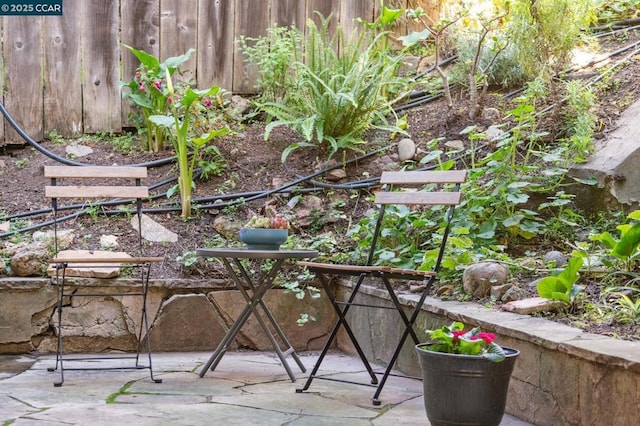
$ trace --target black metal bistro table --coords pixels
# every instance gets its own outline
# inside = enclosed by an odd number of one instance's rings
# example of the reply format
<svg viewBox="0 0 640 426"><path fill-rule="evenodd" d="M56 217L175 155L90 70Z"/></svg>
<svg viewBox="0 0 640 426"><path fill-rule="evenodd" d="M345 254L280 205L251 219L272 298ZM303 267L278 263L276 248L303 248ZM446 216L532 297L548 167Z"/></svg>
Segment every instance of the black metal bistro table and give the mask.
<svg viewBox="0 0 640 426"><path fill-rule="evenodd" d="M282 364L292 381L295 382L295 377L286 360L286 355L291 355L303 373L307 371L289 342L267 306L263 301L263 297L272 286L274 280L287 259L301 259L317 257L318 252L313 250L298 249L284 250L269 250L242 248L200 248L196 250L198 256L221 259L227 270L247 303L244 309L227 332L206 364L199 373L202 378L208 369L215 370L219 362L250 316L253 313L261 327L270 341ZM274 261L269 270L258 277L252 277L242 263L241 259L246 259L262 261L269 259ZM266 323L265 318L269 321L277 336L286 348L283 351ZM263 316L258 309L258 305L263 310Z"/></svg>

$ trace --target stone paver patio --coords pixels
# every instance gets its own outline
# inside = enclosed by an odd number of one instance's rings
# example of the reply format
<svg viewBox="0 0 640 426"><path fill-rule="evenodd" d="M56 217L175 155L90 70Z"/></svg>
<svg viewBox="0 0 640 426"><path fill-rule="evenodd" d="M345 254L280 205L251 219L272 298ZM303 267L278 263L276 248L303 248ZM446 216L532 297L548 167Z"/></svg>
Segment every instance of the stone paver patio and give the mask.
<svg viewBox="0 0 640 426"><path fill-rule="evenodd" d="M142 425L204 425L224 421L226 425L373 425L377 426L429 424L424 413L421 380L393 376L382 391L382 406L373 407L370 400L374 388L331 381L315 380L307 393L296 393L296 389L302 386L307 375L298 371L295 384L290 381L275 354L262 352L230 352L224 357L216 370L200 378L197 374L210 353L156 353L153 359L156 376L164 380L161 384L150 382L147 370L65 371L65 385L56 389L52 384L57 374L46 370L54 365L54 356L0 356L0 422L19 426L36 424L59 425L108 425L119 424ZM350 378L360 378L366 383L366 374L357 358L335 352L326 357L324 372L328 375L350 371ZM303 353L301 357L305 366L312 368L317 353ZM528 424L505 415L502 425L519 426Z"/></svg>

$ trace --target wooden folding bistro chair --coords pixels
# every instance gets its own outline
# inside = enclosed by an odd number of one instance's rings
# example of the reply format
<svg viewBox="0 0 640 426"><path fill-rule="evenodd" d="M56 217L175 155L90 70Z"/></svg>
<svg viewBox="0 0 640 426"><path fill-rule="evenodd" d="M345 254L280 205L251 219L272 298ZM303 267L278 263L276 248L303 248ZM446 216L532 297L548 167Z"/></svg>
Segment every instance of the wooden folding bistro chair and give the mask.
<svg viewBox="0 0 640 426"><path fill-rule="evenodd" d="M418 171L384 172L379 182L386 186L384 191L376 192L375 203L380 205L373 238L365 265L352 265L311 262L297 262L317 275L337 314L337 321L305 385L296 392L306 392L314 379L319 379L361 384L365 383L337 379L333 376L318 376L319 369L340 328L343 327L371 378L371 385L376 387L372 401L374 405L380 405L379 396L397 360L405 341L410 336L416 344L420 343L414 328L417 317L431 287L436 278L444 253L450 229L450 224L455 208L461 201L460 185L466 180L467 171ZM437 245L438 253L432 270L414 270L376 265L376 254L384 248L380 242L386 239L381 235L385 213L389 205L404 205L410 208L436 208L440 205L445 224L441 240ZM384 372L379 381L349 324L347 315L351 306L378 309L382 308L397 310L404 329ZM366 278L380 280L393 303L393 307L358 303L356 299L360 289ZM405 313L405 307L399 301L395 291L396 281L423 280L426 284L417 304L410 316ZM330 287L331 276L349 276L356 279L345 302L336 300Z"/></svg>
<svg viewBox="0 0 640 426"><path fill-rule="evenodd" d="M141 179L147 178L147 169L143 167L63 166L44 166L44 176L50 179L51 184L45 187L45 197L51 199L54 216L54 246L55 254L49 267L52 283L57 289L57 324L56 328L57 338L56 365L48 371L60 370L59 380L54 381L54 386L61 386L64 382L64 370L131 369L148 369L152 381L160 384L161 380L154 378L153 374L147 312L147 296L151 264L164 261L162 257L147 257L143 255L142 222L142 200L149 197L148 187L141 185ZM110 356L76 357L64 356L64 361L91 361L83 363L83 367L66 368L63 359L64 310L71 307L75 301L87 297L94 297L109 300L115 297L140 297L141 316L138 328L136 353ZM105 207L110 204L125 204L134 202L138 220L137 238L138 242L137 253L133 254L122 252L105 257L91 251L82 251L60 252L58 244L58 223L78 215L61 216L60 211L72 209L77 211L88 208ZM123 284L114 285L113 280L103 280L98 278L79 284L72 277L85 276L82 268L97 269L99 275L105 278L111 277L113 270L118 271L121 266L136 269L139 274L140 282L128 288L120 289ZM130 359L135 360L126 366L115 366L110 360L105 367L95 360ZM141 359L143 339L146 339L147 362L143 363Z"/></svg>

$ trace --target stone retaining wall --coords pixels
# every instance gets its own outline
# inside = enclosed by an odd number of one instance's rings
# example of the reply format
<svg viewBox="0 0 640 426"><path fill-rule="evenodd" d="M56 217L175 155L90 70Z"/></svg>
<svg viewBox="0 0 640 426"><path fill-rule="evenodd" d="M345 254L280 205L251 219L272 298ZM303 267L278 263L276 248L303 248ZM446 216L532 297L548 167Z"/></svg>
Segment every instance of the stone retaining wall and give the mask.
<svg viewBox="0 0 640 426"><path fill-rule="evenodd" d="M153 351L206 351L213 350L245 306L244 299L228 280L213 279L205 281L185 280L151 280L148 295L148 317L152 327L151 340ZM0 279L0 353L55 352L56 340L54 329L57 323L55 287L46 279ZM136 338L141 322L139 305L141 301L139 297L75 297L64 302L69 305L63 310L64 342L65 352L102 352L111 350L128 351L135 350ZM294 294L275 289L269 291L264 300L271 309L286 335L298 350L320 349L331 329L335 314L326 297L298 300ZM271 345L252 314L239 335L237 346L260 350L273 350ZM140 288L137 280L112 279L100 281L112 287L114 292ZM301 328L296 322L302 312L322 320L309 323ZM79 286L91 286L92 278L69 278L67 282L72 282Z"/></svg>

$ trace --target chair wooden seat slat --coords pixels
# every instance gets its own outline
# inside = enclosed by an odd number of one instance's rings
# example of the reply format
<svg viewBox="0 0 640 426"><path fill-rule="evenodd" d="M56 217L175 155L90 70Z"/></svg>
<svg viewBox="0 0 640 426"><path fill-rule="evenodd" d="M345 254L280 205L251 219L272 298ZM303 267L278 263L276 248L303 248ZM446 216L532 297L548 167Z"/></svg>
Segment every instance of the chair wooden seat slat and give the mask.
<svg viewBox="0 0 640 426"><path fill-rule="evenodd" d="M455 207L460 204L462 197L459 186L466 181L467 170L453 170L451 171L412 171L384 172L379 182L387 188L376 193L375 201L380 207L367 260L365 265L355 265L314 262L298 262L299 265L316 274L336 312L338 319L313 369L304 386L296 391L301 392L307 391L314 379L336 380L350 383L363 384L356 382L318 375L319 369L340 328L344 329L365 367L376 390L372 399L374 405L380 405L379 396L407 338L411 336L415 344L419 343L414 327L419 312L437 276L446 246ZM404 205L419 211L438 206L445 207L437 211L442 212L445 224L441 239L437 245L438 253L434 266L431 270L407 269L375 264L376 252L381 248L383 239L381 232L385 212L388 205ZM352 306L376 309L395 309L405 328L379 381L371 366L347 319L347 313ZM394 306L370 305L356 301L361 286L366 279L381 280ZM425 284L418 302L410 315L406 313L408 309L401 304L396 294L397 281L422 280ZM344 276L357 277L346 300L336 300L332 293L331 276Z"/></svg>
<svg viewBox="0 0 640 426"><path fill-rule="evenodd" d="M144 199L149 197L148 187L109 186L88 186L70 185L65 187L55 186L45 186L45 196L48 198L139 198Z"/></svg>
<svg viewBox="0 0 640 426"><path fill-rule="evenodd" d="M429 271L394 268L386 266L366 266L358 265L336 264L331 264L316 262L299 261L297 264L310 270L327 273L341 273L353 275L368 274L375 276L381 274L392 274L422 277L429 277L435 275L435 271Z"/></svg>
<svg viewBox="0 0 640 426"><path fill-rule="evenodd" d="M86 258L78 257L66 258L68 257L60 258L54 257L51 262L56 263L61 262L72 263L103 264L101 263L112 264L130 264L153 263L159 263L164 261L164 258L160 257L121 257L99 258L91 258L93 257Z"/></svg>
<svg viewBox="0 0 640 426"><path fill-rule="evenodd" d="M147 307L147 298L151 265L163 262L163 257L144 256L142 233L142 200L149 198L149 189L141 184L141 180L147 177L147 167L77 166L44 166L44 176L50 179L50 185L45 185L45 197L51 199L54 216L54 249L55 253L50 262L50 270L53 275L52 284L56 287L57 339L56 364L50 371L60 370L59 380L54 381L54 386L61 386L64 382L64 370L131 369L148 369L152 382L161 383L161 379L154 378L152 364ZM111 356L98 359L135 359L132 366L102 367L95 363L96 357L68 357L63 351L63 310L71 308L66 300L75 297L103 297L108 296L141 297L140 322L137 337L137 346L135 355ZM67 252L61 253L58 248L58 222L64 220L58 213L64 202L68 204L76 200L83 201L89 208L114 199L128 202L134 199L138 221L137 234L138 246L135 254L119 252L110 256L103 254L94 257L92 251ZM67 279L73 270L83 268L96 268L96 271L123 266L139 269L140 282L130 288L122 288L115 292L111 291L114 287L112 280L105 280L101 286L101 278L94 278L91 284L85 284L91 291L86 290L77 284L68 284ZM81 368L65 368L64 360L71 361L91 361ZM143 340L146 340L147 364L143 364L141 358L143 351Z"/></svg>

